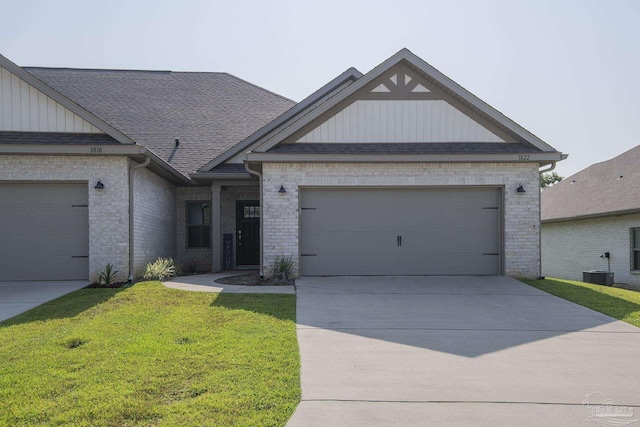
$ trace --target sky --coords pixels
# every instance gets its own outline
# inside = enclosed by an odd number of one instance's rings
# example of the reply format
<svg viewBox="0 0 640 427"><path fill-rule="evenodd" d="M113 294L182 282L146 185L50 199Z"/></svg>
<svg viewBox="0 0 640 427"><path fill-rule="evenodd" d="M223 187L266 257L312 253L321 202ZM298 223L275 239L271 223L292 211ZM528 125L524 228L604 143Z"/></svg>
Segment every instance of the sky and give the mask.
<svg viewBox="0 0 640 427"><path fill-rule="evenodd" d="M0 28L0 53L21 66L227 72L298 102L351 66L365 73L404 47L558 150L570 155L568 159L557 164L556 172L566 177L594 163L608 160L640 144L640 0L390 0L253 1L159 0L40 0L20 1L2 0L3 16Z"/></svg>

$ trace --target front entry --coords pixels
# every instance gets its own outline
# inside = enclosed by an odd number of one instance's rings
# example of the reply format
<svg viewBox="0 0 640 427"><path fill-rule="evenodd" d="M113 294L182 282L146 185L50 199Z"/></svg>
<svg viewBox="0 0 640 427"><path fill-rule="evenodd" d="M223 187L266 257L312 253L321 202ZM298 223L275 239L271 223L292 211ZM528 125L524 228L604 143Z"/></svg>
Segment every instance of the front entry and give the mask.
<svg viewBox="0 0 640 427"><path fill-rule="evenodd" d="M236 201L236 251L237 257L236 261L238 266L245 266L250 265L255 266L259 265L260 255L260 233L260 210L259 201Z"/></svg>

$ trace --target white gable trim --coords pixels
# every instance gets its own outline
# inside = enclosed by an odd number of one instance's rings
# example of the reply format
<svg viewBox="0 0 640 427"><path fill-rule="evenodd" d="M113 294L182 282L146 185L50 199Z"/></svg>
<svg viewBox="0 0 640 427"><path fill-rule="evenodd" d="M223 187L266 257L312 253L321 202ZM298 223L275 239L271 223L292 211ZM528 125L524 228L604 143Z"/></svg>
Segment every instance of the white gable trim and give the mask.
<svg viewBox="0 0 640 427"><path fill-rule="evenodd" d="M35 88L42 93L84 120L103 132L111 136L118 141L124 144L136 144L133 140L121 132L78 105L57 91L53 89L2 55L0 55L0 66Z"/></svg>
<svg viewBox="0 0 640 427"><path fill-rule="evenodd" d="M524 141L545 152L556 152L556 150L493 108L441 73L436 69L406 49L403 49L376 67L353 84L323 104L319 105L307 114L299 118L289 126L281 129L251 151L256 152L265 152L282 141L291 136L305 126L318 118L380 76L396 64L405 61L413 71L424 74L427 78L433 80L446 92L495 122L506 130L511 132Z"/></svg>
<svg viewBox="0 0 640 427"><path fill-rule="evenodd" d="M58 132L96 134L105 134L101 130L57 102L4 67L0 66L0 131L43 132Z"/></svg>

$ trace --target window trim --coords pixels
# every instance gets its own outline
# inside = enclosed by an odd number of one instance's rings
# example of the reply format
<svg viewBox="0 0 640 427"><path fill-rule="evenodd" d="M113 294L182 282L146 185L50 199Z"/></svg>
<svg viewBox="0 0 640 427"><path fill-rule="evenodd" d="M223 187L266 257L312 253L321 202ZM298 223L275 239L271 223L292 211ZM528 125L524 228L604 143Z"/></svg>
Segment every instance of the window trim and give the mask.
<svg viewBox="0 0 640 427"><path fill-rule="evenodd" d="M212 231L211 226L212 214L211 210L212 200L186 200L184 205L185 219L185 247L187 250L198 251L196 250L204 251L208 251L212 249L211 232ZM189 204L208 204L210 209L209 220L208 224L204 223L200 224L191 224L189 221ZM190 227L209 227L209 246L190 246L189 237L189 231Z"/></svg>
<svg viewBox="0 0 640 427"><path fill-rule="evenodd" d="M635 265L635 261L636 253L640 253L640 239L636 240L636 231L640 237L640 227L631 227L630 230L630 271L634 273L640 273L640 265Z"/></svg>

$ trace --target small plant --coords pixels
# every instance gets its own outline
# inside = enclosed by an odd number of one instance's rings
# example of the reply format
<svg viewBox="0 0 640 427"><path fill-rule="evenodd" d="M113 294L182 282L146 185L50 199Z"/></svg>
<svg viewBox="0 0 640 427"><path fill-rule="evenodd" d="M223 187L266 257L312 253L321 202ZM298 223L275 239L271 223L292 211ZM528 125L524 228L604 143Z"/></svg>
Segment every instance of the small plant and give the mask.
<svg viewBox="0 0 640 427"><path fill-rule="evenodd" d="M282 255L275 257L270 266L270 271L272 276L277 280L287 281L292 279L293 271L296 261L293 256L287 256Z"/></svg>
<svg viewBox="0 0 640 427"><path fill-rule="evenodd" d="M147 264L144 275L144 278L148 280L156 280L163 281L166 279L176 276L180 274L180 270L176 262L171 258L159 258L155 261Z"/></svg>
<svg viewBox="0 0 640 427"><path fill-rule="evenodd" d="M118 271L113 270L113 265L109 263L106 266L104 271L98 274L98 282L101 286L106 287L111 287L114 283Z"/></svg>

